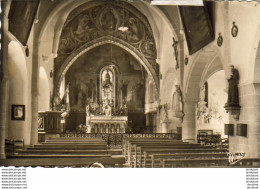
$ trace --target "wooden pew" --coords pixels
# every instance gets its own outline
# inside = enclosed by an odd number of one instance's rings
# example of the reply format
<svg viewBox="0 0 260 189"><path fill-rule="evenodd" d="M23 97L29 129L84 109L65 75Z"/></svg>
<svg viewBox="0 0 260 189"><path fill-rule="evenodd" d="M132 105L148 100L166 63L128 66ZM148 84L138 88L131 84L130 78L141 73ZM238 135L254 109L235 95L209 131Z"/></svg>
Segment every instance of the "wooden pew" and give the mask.
<svg viewBox="0 0 260 189"><path fill-rule="evenodd" d="M35 158L29 157L27 158L17 158L0 160L0 165L3 166L23 166L25 167L30 166L34 167L38 166L45 167L67 167L65 166L74 167L88 167L92 164L96 162L100 163L106 167L122 167L125 162L125 158L123 157L87 157L89 158L83 157L71 157L55 158L57 157L51 158Z"/></svg>
<svg viewBox="0 0 260 189"><path fill-rule="evenodd" d="M177 149L182 150L193 150L198 149L202 150L205 149L215 149L215 146L204 146L188 145L190 144L179 146L181 145L175 144L158 144L154 145L144 144L140 144L138 145L134 145L135 148L134 153L135 160L134 164L136 167L138 163L141 168L143 164L142 157L143 159L143 152L146 150L151 150L149 149L158 150L156 149L160 150L164 149L165 150L170 149L168 150L173 150ZM145 161L147 157L144 157L144 159ZM139 152L138 151L139 148ZM139 157L138 155L139 154Z"/></svg>
<svg viewBox="0 0 260 189"><path fill-rule="evenodd" d="M177 141L178 142L174 141L132 141L130 142L129 142L126 155L127 159L127 163L128 162L130 163L132 159L132 156L136 157L137 153L137 145L140 149L141 144L143 146L151 147L160 146L160 147L165 146L169 146L170 149L170 146L180 146L178 147L187 146L185 147L192 146L201 146L198 144L194 144L184 143Z"/></svg>
<svg viewBox="0 0 260 189"><path fill-rule="evenodd" d="M150 157L151 155L162 154L181 154L185 155L186 154L188 155L194 153L201 153L199 154L208 153L226 153L229 151L226 149L146 149L143 151L144 155L144 162L146 162L147 157Z"/></svg>
<svg viewBox="0 0 260 189"><path fill-rule="evenodd" d="M42 144L34 145L34 147L30 147L26 149L43 149L41 150L46 149L107 149L107 145L105 144L76 144L73 143L69 144Z"/></svg>
<svg viewBox="0 0 260 189"><path fill-rule="evenodd" d="M19 154L24 154L24 155L28 154L35 155L44 155L48 154L55 155L53 154L60 155L72 154L75 155L105 155L109 154L114 155L121 155L123 151L117 150L97 150L96 149L90 150L66 149L31 149L29 150L25 150L19 151Z"/></svg>
<svg viewBox="0 0 260 189"><path fill-rule="evenodd" d="M150 143L165 142L169 142L169 141L177 143L182 143L181 141L168 139L169 138L128 138L123 141L123 153L126 158L127 161L129 161L129 153L131 150L130 146L131 146L132 143Z"/></svg>
<svg viewBox="0 0 260 189"><path fill-rule="evenodd" d="M123 153L126 158L128 158L127 154L129 151L129 147L131 143L136 142L158 142L171 141L175 141L177 143L183 143L182 141L169 139L167 138L124 138L123 143Z"/></svg>
<svg viewBox="0 0 260 189"><path fill-rule="evenodd" d="M208 159L179 159L175 160L171 159L164 159L163 162L163 168L170 167L208 167L214 164L214 166L228 166L228 158L210 158Z"/></svg>
<svg viewBox="0 0 260 189"><path fill-rule="evenodd" d="M163 167L162 160L165 159L194 159L211 158L223 158L227 157L227 153L182 153L178 154L153 154L149 157L151 157L151 166L153 169L156 165L156 162L159 162L159 167ZM147 157L145 162L144 167L148 167L148 157Z"/></svg>

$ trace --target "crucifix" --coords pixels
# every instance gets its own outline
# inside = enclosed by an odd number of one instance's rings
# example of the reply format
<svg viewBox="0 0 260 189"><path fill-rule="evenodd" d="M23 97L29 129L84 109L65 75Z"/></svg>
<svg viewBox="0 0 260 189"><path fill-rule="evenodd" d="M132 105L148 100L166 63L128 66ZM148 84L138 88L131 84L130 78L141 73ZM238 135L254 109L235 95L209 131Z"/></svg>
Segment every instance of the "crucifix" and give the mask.
<svg viewBox="0 0 260 189"><path fill-rule="evenodd" d="M173 38L173 42L172 46L174 49L174 53L176 61L176 71L179 67L178 58L178 51L177 46L179 42L175 40L174 36Z"/></svg>

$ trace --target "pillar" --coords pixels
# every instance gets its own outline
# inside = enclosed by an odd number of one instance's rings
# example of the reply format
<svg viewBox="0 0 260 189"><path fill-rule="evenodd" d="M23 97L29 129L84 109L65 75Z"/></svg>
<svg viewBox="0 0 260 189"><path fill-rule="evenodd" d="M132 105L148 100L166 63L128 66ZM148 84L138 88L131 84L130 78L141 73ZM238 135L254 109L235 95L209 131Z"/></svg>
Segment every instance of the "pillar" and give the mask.
<svg viewBox="0 0 260 189"><path fill-rule="evenodd" d="M260 83L252 83L250 84L241 84L239 87L239 98L241 107L239 120L234 120L230 115L230 123L234 124L234 136L229 136L229 151L233 153L245 153L245 158L260 158L260 113L259 115L260 109ZM236 130L238 123L247 124L247 137L241 136L237 136Z"/></svg>
<svg viewBox="0 0 260 189"><path fill-rule="evenodd" d="M6 158L5 153L5 139L6 131L8 127L8 108L9 94L8 96L9 83L8 78L4 77L2 80L1 85L1 91L0 108L0 159L4 159Z"/></svg>
<svg viewBox="0 0 260 189"><path fill-rule="evenodd" d="M195 141L196 139L195 133L196 125L195 119L196 113L196 106L197 102L193 101L188 101L184 102L184 118L182 126L182 140Z"/></svg>

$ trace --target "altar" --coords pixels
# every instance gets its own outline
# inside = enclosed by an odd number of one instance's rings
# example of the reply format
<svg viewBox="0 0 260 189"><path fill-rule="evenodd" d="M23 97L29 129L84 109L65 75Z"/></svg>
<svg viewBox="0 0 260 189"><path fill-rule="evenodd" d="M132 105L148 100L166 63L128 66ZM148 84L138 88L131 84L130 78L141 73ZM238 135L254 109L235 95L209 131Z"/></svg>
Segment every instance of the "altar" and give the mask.
<svg viewBox="0 0 260 189"><path fill-rule="evenodd" d="M89 124L91 133L125 133L128 119L128 116L107 116L103 115L99 116L94 115L90 115L88 120L87 121Z"/></svg>

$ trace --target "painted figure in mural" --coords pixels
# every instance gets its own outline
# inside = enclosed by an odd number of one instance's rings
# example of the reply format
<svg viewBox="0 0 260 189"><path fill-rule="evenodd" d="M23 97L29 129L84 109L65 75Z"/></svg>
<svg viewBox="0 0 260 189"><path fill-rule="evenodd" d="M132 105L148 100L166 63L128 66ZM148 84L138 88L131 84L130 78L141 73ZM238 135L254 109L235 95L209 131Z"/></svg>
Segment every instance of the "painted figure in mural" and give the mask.
<svg viewBox="0 0 260 189"><path fill-rule="evenodd" d="M93 79L90 79L89 88L88 93L88 97L89 97L91 102L95 102L96 96L96 86L94 82L93 83Z"/></svg>
<svg viewBox="0 0 260 189"><path fill-rule="evenodd" d="M230 67L230 75L228 79L228 100L226 104L224 105L230 107L239 106L239 102L238 87L239 77L239 73L237 69L236 70L232 64Z"/></svg>
<svg viewBox="0 0 260 189"><path fill-rule="evenodd" d="M101 16L100 21L101 19L101 24L104 30L106 30L110 31L115 30L117 22L117 20L115 16L111 10L106 10L108 11L104 11Z"/></svg>
<svg viewBox="0 0 260 189"><path fill-rule="evenodd" d="M143 108L144 104L144 84L143 86L142 82L137 82L132 88L132 102L133 102L135 107L138 108Z"/></svg>
<svg viewBox="0 0 260 189"><path fill-rule="evenodd" d="M83 105L83 102L84 98L82 90L79 90L78 97L77 105L80 107L84 106Z"/></svg>
<svg viewBox="0 0 260 189"><path fill-rule="evenodd" d="M118 94L119 100L119 104L122 105L125 103L127 96L127 84L122 80L121 80L118 86L120 87L118 87L119 89L119 96Z"/></svg>
<svg viewBox="0 0 260 189"><path fill-rule="evenodd" d="M105 79L103 83L103 88L107 88L106 89L111 87L112 85L110 76L108 72L107 72L105 76Z"/></svg>
<svg viewBox="0 0 260 189"><path fill-rule="evenodd" d="M79 40L81 41L85 41L89 40L89 20L90 20L88 15L80 15L78 20L75 32L73 32L74 36Z"/></svg>
<svg viewBox="0 0 260 189"><path fill-rule="evenodd" d="M175 112L181 112L183 111L183 107L182 103L183 103L182 99L182 95L181 92L180 87L179 85L175 85L175 92L173 93L172 106L172 110Z"/></svg>

